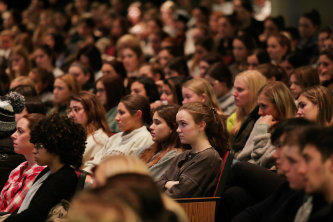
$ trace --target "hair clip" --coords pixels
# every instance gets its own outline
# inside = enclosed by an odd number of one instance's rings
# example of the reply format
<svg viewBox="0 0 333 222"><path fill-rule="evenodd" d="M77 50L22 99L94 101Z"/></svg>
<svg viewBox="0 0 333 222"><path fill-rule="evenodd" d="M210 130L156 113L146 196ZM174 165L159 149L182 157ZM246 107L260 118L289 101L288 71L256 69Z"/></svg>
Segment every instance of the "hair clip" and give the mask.
<svg viewBox="0 0 333 222"><path fill-rule="evenodd" d="M214 114L218 114L217 113L216 109L212 107L211 110L212 110Z"/></svg>

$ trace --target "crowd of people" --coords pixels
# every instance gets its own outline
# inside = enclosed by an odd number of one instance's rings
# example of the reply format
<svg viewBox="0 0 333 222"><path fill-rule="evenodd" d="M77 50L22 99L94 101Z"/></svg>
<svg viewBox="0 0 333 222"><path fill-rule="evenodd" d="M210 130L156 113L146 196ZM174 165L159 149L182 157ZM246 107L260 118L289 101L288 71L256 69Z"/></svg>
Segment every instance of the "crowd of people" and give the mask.
<svg viewBox="0 0 333 222"><path fill-rule="evenodd" d="M231 149L234 158L216 213L216 221L333 221L333 27L321 27L321 16L316 9L305 12L299 17L298 27L288 27L282 16L269 16L270 0L256 1L245 0L161 1L140 2L73 0L31 0L27 8L13 7L5 0L0 0L0 144L0 221L161 221L189 221L183 209L173 198L200 197L213 196L223 169L225 156ZM79 176L86 175L83 191Z"/></svg>

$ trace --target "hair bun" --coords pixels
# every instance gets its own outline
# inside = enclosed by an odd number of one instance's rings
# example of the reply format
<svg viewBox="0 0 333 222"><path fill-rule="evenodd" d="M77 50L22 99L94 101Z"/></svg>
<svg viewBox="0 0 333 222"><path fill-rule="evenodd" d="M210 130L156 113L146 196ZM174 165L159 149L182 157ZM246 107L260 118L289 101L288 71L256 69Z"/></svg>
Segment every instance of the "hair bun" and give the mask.
<svg viewBox="0 0 333 222"><path fill-rule="evenodd" d="M23 111L25 104L25 100L24 96L16 92L10 92L8 96L7 94L5 97L5 99L9 101L13 108L15 114L16 113L21 113Z"/></svg>

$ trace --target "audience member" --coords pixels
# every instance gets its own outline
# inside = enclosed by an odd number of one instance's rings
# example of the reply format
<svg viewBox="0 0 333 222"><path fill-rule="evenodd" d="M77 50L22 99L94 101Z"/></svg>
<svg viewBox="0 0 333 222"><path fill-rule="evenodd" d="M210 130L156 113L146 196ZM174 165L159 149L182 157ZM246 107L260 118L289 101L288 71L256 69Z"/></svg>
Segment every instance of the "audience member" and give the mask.
<svg viewBox="0 0 333 222"><path fill-rule="evenodd" d="M21 163L14 169L11 172L6 183L3 188L0 195L0 211L3 212L12 213L18 210L26 195L38 175L45 167L37 165L34 156L33 152L34 146L30 141L30 133L32 128L36 125L38 121L44 117L42 114L29 114L25 115L17 121L16 131L11 137L13 140L15 153L23 155L26 161Z"/></svg>
<svg viewBox="0 0 333 222"><path fill-rule="evenodd" d="M326 88L322 86L315 86L306 89L301 93L298 102L298 109L297 116L304 118L317 123L322 126L333 125L333 100L332 93Z"/></svg>
<svg viewBox="0 0 333 222"><path fill-rule="evenodd" d="M205 78L211 85L213 88L214 93L216 96L218 100L219 106L223 113L228 116L235 112L236 108L236 107L233 95L234 90L233 89L232 75L229 69L226 65L221 62L220 62L213 64L207 71Z"/></svg>
<svg viewBox="0 0 333 222"><path fill-rule="evenodd" d="M4 96L0 98L0 114L1 118L0 135L0 179L0 188L2 189L11 171L15 168L22 162L24 161L24 157L15 153L14 151L13 142L12 138L10 136L15 132L16 128L15 118L15 114L19 113L23 110L24 106L24 97L18 93L12 92L8 95Z"/></svg>
<svg viewBox="0 0 333 222"><path fill-rule="evenodd" d="M119 104L120 100L125 94L125 90L123 82L123 80L120 76L114 75L116 76L110 76L106 75L108 76L104 76L97 80L96 85L96 96L97 98L104 107L106 114L106 118L110 129L112 133L116 133L120 131L119 130L117 122L115 118L117 114L117 105Z"/></svg>
<svg viewBox="0 0 333 222"><path fill-rule="evenodd" d="M85 146L86 134L83 127L73 122L66 117L60 117L57 113L39 121L36 126L32 129L30 134L31 138L30 140L35 146L33 153L37 164L47 166L37 177L32 186L26 195L18 211L10 215L5 221L22 221L26 220L45 221L52 207L53 207L63 199L70 200L75 191L77 182L77 176L73 167L77 169L80 167Z"/></svg>
<svg viewBox="0 0 333 222"><path fill-rule="evenodd" d="M95 155L101 150L109 137L110 132L105 116L105 111L101 103L97 99L95 95L86 91L82 91L77 94L73 95L70 100L70 104L67 111L68 117L72 119L76 123L81 124L85 129L87 135L86 146L83 156L82 162L83 166L88 160L93 160Z"/></svg>
<svg viewBox="0 0 333 222"><path fill-rule="evenodd" d="M160 178L168 168L175 157L183 151L184 151L183 146L180 142L178 135L176 131L177 126L176 119L176 115L178 111L178 105L164 105L159 107L154 110L153 118L153 122L150 128L152 139L154 142L150 147L142 151L138 156L147 163L152 176L156 182Z"/></svg>
<svg viewBox="0 0 333 222"><path fill-rule="evenodd" d="M151 121L150 112L150 108L148 100L144 97L140 95L127 95L121 99L118 105L118 112L115 118L116 122L117 121L120 132L115 134L108 139L104 146L95 156L93 160L87 161L83 169L91 173L92 168L100 163L106 156L111 155L121 154L130 155L139 152L139 149L147 148L149 146L153 143L152 138L147 128Z"/></svg>
<svg viewBox="0 0 333 222"><path fill-rule="evenodd" d="M178 125L177 130L181 143L190 145L191 149L177 156L171 164L169 169L162 176L158 182L158 186L168 195L172 197L195 197L212 196L216 186L218 177L222 164L222 158L227 148L228 134L224 126L223 121L214 108L210 107L200 102L184 104L179 110L176 117Z"/></svg>

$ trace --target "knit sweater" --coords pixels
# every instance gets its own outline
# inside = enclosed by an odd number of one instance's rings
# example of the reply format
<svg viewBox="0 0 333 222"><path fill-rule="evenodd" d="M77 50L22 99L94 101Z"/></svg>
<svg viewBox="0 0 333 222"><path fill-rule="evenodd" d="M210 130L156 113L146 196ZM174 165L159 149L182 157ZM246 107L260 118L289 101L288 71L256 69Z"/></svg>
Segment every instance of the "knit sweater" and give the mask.
<svg viewBox="0 0 333 222"><path fill-rule="evenodd" d="M86 162L83 168L85 171L90 172L92 168L100 163L106 156L113 155L131 155L138 152L139 149L144 147L145 148L149 146L153 143L151 135L147 129L145 125L125 135L121 132L115 134L109 138L103 148L96 154L94 159Z"/></svg>

